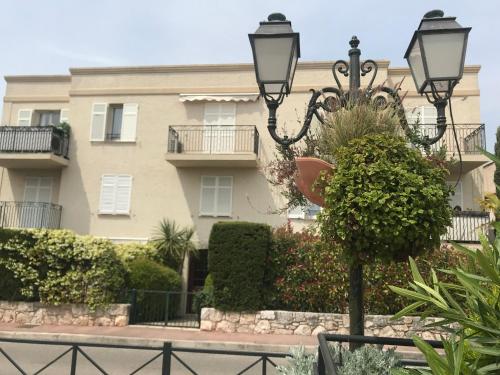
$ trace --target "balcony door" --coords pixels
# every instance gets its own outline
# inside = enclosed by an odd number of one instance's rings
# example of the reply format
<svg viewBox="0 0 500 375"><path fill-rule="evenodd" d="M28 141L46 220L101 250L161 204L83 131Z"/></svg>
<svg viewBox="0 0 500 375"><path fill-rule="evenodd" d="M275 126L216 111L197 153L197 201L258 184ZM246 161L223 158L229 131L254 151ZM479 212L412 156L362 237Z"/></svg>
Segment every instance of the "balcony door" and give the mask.
<svg viewBox="0 0 500 375"><path fill-rule="evenodd" d="M51 177L27 177L25 181L24 199L20 207L20 216L21 226L27 228L43 228L48 226L49 218L49 212L47 203L51 203L53 181Z"/></svg>
<svg viewBox="0 0 500 375"><path fill-rule="evenodd" d="M235 127L236 103L205 103L204 119L203 140L203 151L207 153L234 153L235 135Z"/></svg>

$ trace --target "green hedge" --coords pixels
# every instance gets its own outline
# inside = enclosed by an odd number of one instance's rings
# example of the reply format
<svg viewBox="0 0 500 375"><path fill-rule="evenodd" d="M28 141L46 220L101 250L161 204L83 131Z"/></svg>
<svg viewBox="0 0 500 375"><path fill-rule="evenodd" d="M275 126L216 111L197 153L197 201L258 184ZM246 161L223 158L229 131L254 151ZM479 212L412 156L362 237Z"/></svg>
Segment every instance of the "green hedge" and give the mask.
<svg viewBox="0 0 500 375"><path fill-rule="evenodd" d="M128 278L127 283L129 289L140 289L166 291L179 291L181 287L181 279L177 272L159 263L144 257L139 257L132 260L127 263L128 273Z"/></svg>
<svg viewBox="0 0 500 375"><path fill-rule="evenodd" d="M44 303L57 305L64 303L84 303L93 308L114 302L119 299L120 294L124 287L124 280L125 270L114 250L114 246L110 241L86 236L79 236L70 231L64 230L10 230L0 229L0 268L9 271L0 273L1 284L17 290L4 291L1 295L13 298L22 294L24 299L39 300Z"/></svg>
<svg viewBox="0 0 500 375"><path fill-rule="evenodd" d="M294 232L289 225L273 231L273 246L269 257L268 290L267 297L263 308L319 312L348 313L348 265L340 247L325 245L313 231ZM408 262L391 262L375 261L364 266L364 296L365 312L371 314L394 314L407 305L407 301L389 290L389 285L406 287L412 278ZM416 258L424 278L430 278L430 265L436 268L443 268L458 264L461 259L460 255L447 244L431 253Z"/></svg>
<svg viewBox="0 0 500 375"><path fill-rule="evenodd" d="M257 310L261 308L263 303L263 295L266 261L271 242L271 231L268 225L244 222L220 222L213 225L209 240L208 263L210 273L213 279L214 291L214 304L217 309L236 311Z"/></svg>

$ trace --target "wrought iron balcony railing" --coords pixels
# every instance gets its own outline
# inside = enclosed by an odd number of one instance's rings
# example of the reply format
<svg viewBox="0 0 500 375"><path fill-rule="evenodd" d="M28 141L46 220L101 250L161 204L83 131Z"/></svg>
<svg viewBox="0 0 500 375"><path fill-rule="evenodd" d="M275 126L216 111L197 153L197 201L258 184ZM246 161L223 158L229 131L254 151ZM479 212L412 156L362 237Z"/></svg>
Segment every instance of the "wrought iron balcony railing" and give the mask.
<svg viewBox="0 0 500 375"><path fill-rule="evenodd" d="M169 126L168 149L168 153L196 153L221 154L254 153L258 155L259 149L259 134L255 126L251 125L225 125L195 126L182 125L178 126Z"/></svg>
<svg viewBox="0 0 500 375"><path fill-rule="evenodd" d="M39 228L56 229L60 228L60 225L62 206L50 203L38 202L26 202L4 201L0 201L0 227L9 228Z"/></svg>
<svg viewBox="0 0 500 375"><path fill-rule="evenodd" d="M452 241L468 243L479 242L480 240L480 233L487 234L488 226L490 222L490 216L488 212L474 211L454 211L452 219L452 226L448 227L447 233L442 238L443 241Z"/></svg>
<svg viewBox="0 0 500 375"><path fill-rule="evenodd" d="M51 153L68 159L69 143L69 135L57 127L51 126L0 126L0 153Z"/></svg>
<svg viewBox="0 0 500 375"><path fill-rule="evenodd" d="M468 154L479 154L480 152L479 148L485 149L486 145L485 128L485 124L455 124L456 135L461 153ZM431 146L431 150L439 150L442 146L446 147L448 153L458 154L458 150L453 130L449 125L442 139ZM434 124L426 124L424 125L418 125L418 131L421 136L427 136L431 138L437 135L437 126Z"/></svg>

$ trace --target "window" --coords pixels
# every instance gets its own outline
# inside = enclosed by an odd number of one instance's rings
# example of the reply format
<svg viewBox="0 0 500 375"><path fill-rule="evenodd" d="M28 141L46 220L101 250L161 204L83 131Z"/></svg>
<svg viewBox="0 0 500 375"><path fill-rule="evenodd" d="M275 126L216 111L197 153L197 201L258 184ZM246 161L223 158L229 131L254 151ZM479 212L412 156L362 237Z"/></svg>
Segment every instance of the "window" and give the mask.
<svg viewBox="0 0 500 375"><path fill-rule="evenodd" d="M212 153L230 153L234 152L235 146L235 129L236 103L205 103L204 117L203 148L205 152Z"/></svg>
<svg viewBox="0 0 500 375"><path fill-rule="evenodd" d="M453 188L454 190L450 195L449 199L450 205L454 210L459 211L464 211L463 200L462 185L462 181L458 181L460 182L455 186L456 182L446 182L449 186Z"/></svg>
<svg viewBox="0 0 500 375"><path fill-rule="evenodd" d="M18 118L17 125L20 126L31 126L32 115L33 111L30 109L20 109L18 113Z"/></svg>
<svg viewBox="0 0 500 375"><path fill-rule="evenodd" d="M435 125L437 121L437 112L435 107L431 106L419 106L406 111L407 122L408 121L410 125L417 123L424 125Z"/></svg>
<svg viewBox="0 0 500 375"><path fill-rule="evenodd" d="M132 176L128 175L103 175L101 179L101 188L99 212L101 214L129 214L130 210L130 203L132 184Z"/></svg>
<svg viewBox="0 0 500 375"><path fill-rule="evenodd" d="M21 109L18 113L18 117L17 126L56 126L63 122L68 122L68 117L69 109L45 109L39 110L25 109Z"/></svg>
<svg viewBox="0 0 500 375"><path fill-rule="evenodd" d="M317 214L321 211L321 207L317 205L310 202L305 206L298 206L288 210L288 219L316 220Z"/></svg>
<svg viewBox="0 0 500 375"><path fill-rule="evenodd" d="M39 117L39 125L42 126L50 126L48 125L54 126L59 124L60 122L60 111L36 111L39 113L37 113Z"/></svg>
<svg viewBox="0 0 500 375"><path fill-rule="evenodd" d="M119 140L121 136L122 121L123 113L123 105L110 105L110 111L109 113L110 117L109 121L108 132L106 138L110 140Z"/></svg>
<svg viewBox="0 0 500 375"><path fill-rule="evenodd" d="M24 198L24 202L43 202L47 203L51 202L52 192L52 177L26 177L25 183Z"/></svg>
<svg viewBox="0 0 500 375"><path fill-rule="evenodd" d="M230 176L202 176L201 186L200 215L207 216L231 216L232 206L232 192L233 178Z"/></svg>
<svg viewBox="0 0 500 375"><path fill-rule="evenodd" d="M92 109L90 136L90 141L102 141L107 140L127 142L135 142L136 138L136 133L138 109L138 105L133 103L118 104L94 103Z"/></svg>

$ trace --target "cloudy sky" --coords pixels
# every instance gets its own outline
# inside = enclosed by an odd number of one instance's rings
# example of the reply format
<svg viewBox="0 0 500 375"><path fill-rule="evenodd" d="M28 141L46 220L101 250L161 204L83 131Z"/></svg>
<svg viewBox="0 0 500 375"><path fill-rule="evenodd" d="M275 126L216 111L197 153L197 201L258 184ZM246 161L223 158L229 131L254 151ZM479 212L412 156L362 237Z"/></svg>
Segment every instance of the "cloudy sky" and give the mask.
<svg viewBox="0 0 500 375"><path fill-rule="evenodd" d="M66 74L69 67L135 65L252 62L247 34L255 30L259 22L272 12L281 11L292 21L294 29L300 32L302 61L346 58L347 42L355 33L361 41L362 57L376 59L390 59L393 66L406 66L403 56L412 34L424 12L433 9L443 9L446 15L455 16L462 26L472 26L466 63L483 65L480 74L481 104L481 116L486 125L489 150L493 147L495 130L500 123L500 72L497 66L500 61L500 0L387 0L381 1L365 0L349 1L319 0L118 0L0 0L1 21L0 26L0 74ZM0 81L0 92L4 92L4 82Z"/></svg>

